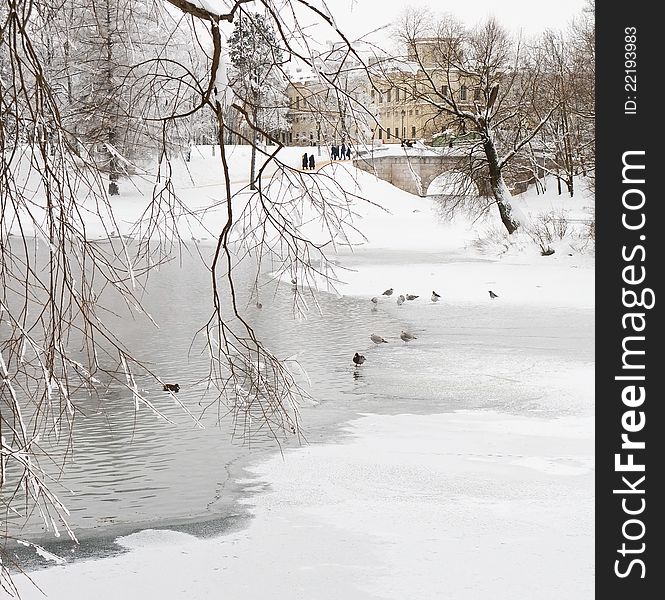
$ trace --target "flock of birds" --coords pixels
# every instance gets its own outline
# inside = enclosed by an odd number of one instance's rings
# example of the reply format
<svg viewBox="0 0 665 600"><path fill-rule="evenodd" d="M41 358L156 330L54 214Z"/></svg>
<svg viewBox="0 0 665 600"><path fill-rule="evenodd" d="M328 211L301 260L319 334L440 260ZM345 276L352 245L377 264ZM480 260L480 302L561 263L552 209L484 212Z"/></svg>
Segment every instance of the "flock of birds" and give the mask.
<svg viewBox="0 0 665 600"><path fill-rule="evenodd" d="M397 305L401 306L404 302L416 300L420 295L408 294L400 294L397 298ZM418 338L414 334L403 330L400 335L400 339L407 343ZM363 365L367 358L356 351L352 359L353 363L357 366ZM381 336L373 333L369 336L373 343L378 345L389 342ZM433 290L430 298L431 302L435 303L439 301L442 296ZM395 289L391 287L383 292L382 295L388 297L392 296ZM379 301L379 297L372 297L370 300L374 306L374 311ZM490 299L494 299L500 297L490 289L489 292Z"/></svg>
<svg viewBox="0 0 665 600"><path fill-rule="evenodd" d="M398 295L396 302L399 307L405 302L415 300L421 296L410 293ZM399 338L406 343L416 340L417 336L407 331L402 330ZM356 351L352 359L353 363L357 366L363 365L367 358ZM179 384L170 384L168 383L163 385L163 391L178 393L180 389ZM381 336L373 333L369 336L373 343L378 345L389 342ZM442 296L433 290L430 298L431 302L435 303L439 301ZM382 296L391 297L395 289L391 287L383 292ZM379 297L372 297L370 300L376 310L379 301ZM489 295L491 299L500 297L491 290L489 290ZM294 277L291 282L294 286L297 285L297 281ZM257 308L262 308L261 304L257 301Z"/></svg>

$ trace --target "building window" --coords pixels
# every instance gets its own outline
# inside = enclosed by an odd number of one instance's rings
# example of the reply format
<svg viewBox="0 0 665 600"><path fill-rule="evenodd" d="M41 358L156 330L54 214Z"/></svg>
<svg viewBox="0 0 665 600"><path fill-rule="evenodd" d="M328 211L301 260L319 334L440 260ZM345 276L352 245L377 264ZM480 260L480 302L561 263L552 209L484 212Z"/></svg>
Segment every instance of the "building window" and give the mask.
<svg viewBox="0 0 665 600"><path fill-rule="evenodd" d="M474 89L474 99L475 101L479 101L480 99L481 91L478 87Z"/></svg>
<svg viewBox="0 0 665 600"><path fill-rule="evenodd" d="M391 137L390 128L387 128L387 138L388 140L392 138Z"/></svg>
<svg viewBox="0 0 665 600"><path fill-rule="evenodd" d="M395 100L398 101L400 100L400 91L398 87L395 91Z"/></svg>
<svg viewBox="0 0 665 600"><path fill-rule="evenodd" d="M387 93L387 100L386 100L389 104L391 101L391 90L388 90Z"/></svg>
<svg viewBox="0 0 665 600"><path fill-rule="evenodd" d="M448 86L446 85L442 85L441 90L441 94L446 97L448 96L449 90Z"/></svg>
<svg viewBox="0 0 665 600"><path fill-rule="evenodd" d="M378 139L381 140L383 139L383 130L380 128L379 127L378 134Z"/></svg>
<svg viewBox="0 0 665 600"><path fill-rule="evenodd" d="M415 112L416 116L420 115L419 114L419 109L416 109Z"/></svg>
<svg viewBox="0 0 665 600"><path fill-rule="evenodd" d="M409 116L413 116L413 110L409 110Z"/></svg>
<svg viewBox="0 0 665 600"><path fill-rule="evenodd" d="M412 126L411 131L411 137L414 138L416 137L416 127L414 126Z"/></svg>
<svg viewBox="0 0 665 600"><path fill-rule="evenodd" d="M382 103L383 101L383 94L381 93L379 93L379 103Z"/></svg>
<svg viewBox="0 0 665 600"><path fill-rule="evenodd" d="M296 100L296 108L300 109L300 97L297 97Z"/></svg>
<svg viewBox="0 0 665 600"><path fill-rule="evenodd" d="M293 141L293 135L291 131L289 134L289 143L292 143Z"/></svg>
<svg viewBox="0 0 665 600"><path fill-rule="evenodd" d="M373 89L371 89L371 101L374 102L375 102L375 90Z"/></svg>
<svg viewBox="0 0 665 600"><path fill-rule="evenodd" d="M460 88L460 100L465 101L467 98L467 89L465 85L462 85Z"/></svg>

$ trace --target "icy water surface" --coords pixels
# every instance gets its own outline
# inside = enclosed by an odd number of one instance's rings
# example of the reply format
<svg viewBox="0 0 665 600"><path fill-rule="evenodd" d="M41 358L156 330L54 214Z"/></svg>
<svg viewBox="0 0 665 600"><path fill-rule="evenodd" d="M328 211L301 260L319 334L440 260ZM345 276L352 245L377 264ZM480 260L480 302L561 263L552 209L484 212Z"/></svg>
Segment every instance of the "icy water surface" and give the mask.
<svg viewBox="0 0 665 600"><path fill-rule="evenodd" d="M297 354L311 381L311 392L319 404L301 409L307 442L335 441L340 435L337 425L361 413L432 413L461 409L487 408L520 414L556 415L586 409L567 386L555 400L542 396L542 374L555 381L587 367L593 359L592 312L490 303L466 304L430 303L428 290L411 290L422 297L398 308L393 299L382 298L376 311L368 300L319 293L320 314L313 306L306 319L294 318L292 286L268 284L261 291L262 310L250 303L246 310L248 321L279 358ZM79 407L84 415L77 419L72 457L56 489L71 512L70 521L88 552L103 552L104 540L145 527L178 526L199 534L222 532L245 514L236 502L244 490L234 480L247 462L279 448L269 434L255 436L250 444L232 437L232 425L227 418L218 423L214 411L204 418L205 429L198 427L153 383L148 395L175 424L164 423L143 407L137 413L127 392L113 387L96 399L79 398ZM117 320L117 335L167 381L180 383L179 398L197 415L210 398L205 389L208 359L191 348L192 336L209 318L209 273L193 258L185 257L182 265L168 265L152 276L143 302L161 329L138 320ZM459 255L418 253L403 255L368 250L345 258L345 266L468 260ZM37 518L31 518L19 535L55 548ZM249 299L249 278L238 275L243 307ZM355 368L350 359L357 350L368 358L362 368ZM419 340L405 345L398 336L406 329L416 334ZM368 339L373 332L390 341L377 347ZM279 442L292 447L297 441L288 438Z"/></svg>

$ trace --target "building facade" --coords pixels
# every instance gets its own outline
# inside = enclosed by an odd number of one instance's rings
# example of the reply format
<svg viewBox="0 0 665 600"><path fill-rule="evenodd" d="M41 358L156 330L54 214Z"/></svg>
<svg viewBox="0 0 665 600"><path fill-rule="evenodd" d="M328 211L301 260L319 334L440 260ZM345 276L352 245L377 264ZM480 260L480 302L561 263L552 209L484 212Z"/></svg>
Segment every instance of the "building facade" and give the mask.
<svg viewBox="0 0 665 600"><path fill-rule="evenodd" d="M328 146L345 142L367 141L371 139L372 117L368 112L368 87L366 73L357 62L346 60L340 57L342 49L331 46L330 50L318 59L320 76L309 75L291 78L286 92L289 104L288 118L290 126L289 144L294 145Z"/></svg>
<svg viewBox="0 0 665 600"><path fill-rule="evenodd" d="M481 91L477 81L470 75L448 66L443 54L453 52L455 47L444 40L423 37L408 48L406 57L378 60L373 63L370 70L373 87L371 97L378 119L378 123L373 136L375 143L399 143L403 140L423 139L428 142L455 129L455 120L438 107L445 106L444 96L453 101L463 110L473 110L475 102L480 101Z"/></svg>
<svg viewBox="0 0 665 600"><path fill-rule="evenodd" d="M435 59L438 40L419 40L416 48L400 59L387 57L373 60L368 69L357 70L354 77L338 78L334 86L313 77L292 81L287 90L289 105L288 117L290 128L287 143L291 145L328 145L347 141L379 144L391 144L420 139L430 143L454 130L456 123L435 105L443 104L440 94L453 99L461 109L473 109L474 103L480 101L480 89L470 76L461 74L453 69L442 70Z"/></svg>

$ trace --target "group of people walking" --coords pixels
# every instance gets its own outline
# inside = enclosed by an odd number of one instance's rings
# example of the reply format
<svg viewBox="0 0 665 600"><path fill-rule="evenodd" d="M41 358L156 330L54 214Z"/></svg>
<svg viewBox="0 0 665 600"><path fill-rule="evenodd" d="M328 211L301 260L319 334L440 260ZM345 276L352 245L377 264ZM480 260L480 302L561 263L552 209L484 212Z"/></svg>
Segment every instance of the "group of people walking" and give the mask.
<svg viewBox="0 0 665 600"><path fill-rule="evenodd" d="M306 152L302 157L302 169L305 170L314 170L315 168L315 159L313 154L309 155Z"/></svg>
<svg viewBox="0 0 665 600"><path fill-rule="evenodd" d="M346 145L342 142L341 146L335 145L331 145L331 158L334 162L334 160L343 160L351 158L351 147Z"/></svg>
<svg viewBox="0 0 665 600"><path fill-rule="evenodd" d="M350 160L352 152L351 146L344 143L340 145L332 145L330 149L331 151L331 160ZM314 154L303 153L301 161L302 161L302 170L315 170L316 166Z"/></svg>

